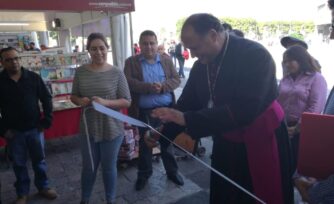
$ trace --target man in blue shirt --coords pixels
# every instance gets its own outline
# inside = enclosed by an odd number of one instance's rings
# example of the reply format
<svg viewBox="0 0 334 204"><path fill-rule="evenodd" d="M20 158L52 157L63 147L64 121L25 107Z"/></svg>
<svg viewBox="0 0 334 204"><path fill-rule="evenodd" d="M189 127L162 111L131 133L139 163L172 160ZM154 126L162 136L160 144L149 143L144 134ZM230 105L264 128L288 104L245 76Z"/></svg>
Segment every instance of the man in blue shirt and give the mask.
<svg viewBox="0 0 334 204"><path fill-rule="evenodd" d="M141 51L141 54L130 57L126 60L124 70L130 89L132 101L131 107L129 109L129 115L149 124L154 127L160 126L161 122L159 119L155 119L150 116L152 110L158 107L171 107L175 102L175 97L173 91L180 85L180 80L170 57L161 55L158 54L158 44L156 35L153 31L147 30L141 33L139 43ZM144 188L148 179L152 173L152 149L148 147L144 141L144 135L148 130L144 128L140 128L139 131L140 136L139 145L138 178L136 184L136 190L140 190ZM183 185L183 179L178 173L178 168L173 154L167 150L170 143L161 146L161 155L166 172L169 179L178 185Z"/></svg>

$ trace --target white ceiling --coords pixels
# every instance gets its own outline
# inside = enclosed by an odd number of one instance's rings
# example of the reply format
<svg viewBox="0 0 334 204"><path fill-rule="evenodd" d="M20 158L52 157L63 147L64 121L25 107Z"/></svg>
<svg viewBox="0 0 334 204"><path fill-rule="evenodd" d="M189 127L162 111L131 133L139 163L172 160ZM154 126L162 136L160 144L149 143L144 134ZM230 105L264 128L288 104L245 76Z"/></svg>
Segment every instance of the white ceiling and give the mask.
<svg viewBox="0 0 334 204"><path fill-rule="evenodd" d="M15 31L43 31L47 30L47 25L46 14L43 12L31 12L11 11L1 11L0 14L0 23L9 23L13 22L20 23L27 23L30 25L26 26L0 26L0 31L4 32L5 31L10 31L8 32Z"/></svg>
<svg viewBox="0 0 334 204"><path fill-rule="evenodd" d="M60 12L50 11L42 12L38 11L34 12L12 11L0 11L0 23L9 23L13 22L20 23L28 23L28 26L0 26L0 32L8 32L31 31L44 31L51 30L51 23L54 18L59 18L61 21L61 25L62 25L60 29L67 29L71 27L90 22L103 18L107 16L117 15L118 13L103 12L93 11L87 11L79 13L80 12Z"/></svg>

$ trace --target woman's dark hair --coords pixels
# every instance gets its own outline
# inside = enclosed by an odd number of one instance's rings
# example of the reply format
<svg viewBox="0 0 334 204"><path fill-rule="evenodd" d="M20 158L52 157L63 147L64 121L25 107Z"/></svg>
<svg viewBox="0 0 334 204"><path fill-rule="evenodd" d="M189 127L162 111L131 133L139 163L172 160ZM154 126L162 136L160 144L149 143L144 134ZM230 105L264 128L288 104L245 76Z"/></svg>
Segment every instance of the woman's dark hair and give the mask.
<svg viewBox="0 0 334 204"><path fill-rule="evenodd" d="M308 52L304 47L297 45L295 45L290 47L284 52L283 56L283 60L293 60L297 61L300 67L301 72L320 72L320 69L316 64L315 60Z"/></svg>
<svg viewBox="0 0 334 204"><path fill-rule="evenodd" d="M192 26L195 32L199 35L203 36L209 32L212 29L219 33L225 30L222 25L222 24L219 19L212 15L207 13L197 13L199 14L194 14L187 18L183 25L182 30L187 26Z"/></svg>
<svg viewBox="0 0 334 204"><path fill-rule="evenodd" d="M88 51L91 45L91 42L96 39L98 39L102 40L107 48L109 49L109 44L108 46L107 40L102 33L91 33L89 36L88 35L86 48Z"/></svg>

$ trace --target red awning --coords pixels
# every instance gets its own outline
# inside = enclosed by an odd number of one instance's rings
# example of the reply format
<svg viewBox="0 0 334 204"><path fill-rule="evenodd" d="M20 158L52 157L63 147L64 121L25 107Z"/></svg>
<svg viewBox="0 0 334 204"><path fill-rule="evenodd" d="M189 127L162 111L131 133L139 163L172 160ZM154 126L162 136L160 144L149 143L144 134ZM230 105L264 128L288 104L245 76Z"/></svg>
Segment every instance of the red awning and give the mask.
<svg viewBox="0 0 334 204"><path fill-rule="evenodd" d="M51 0L28 0L30 1L24 0L25 1L19 0L9 0L1 2L1 10L15 10L36 11L43 10L43 11L47 10L58 11L91 11L89 10L98 11L125 12L129 12L134 11L134 0L55 0L57 1Z"/></svg>

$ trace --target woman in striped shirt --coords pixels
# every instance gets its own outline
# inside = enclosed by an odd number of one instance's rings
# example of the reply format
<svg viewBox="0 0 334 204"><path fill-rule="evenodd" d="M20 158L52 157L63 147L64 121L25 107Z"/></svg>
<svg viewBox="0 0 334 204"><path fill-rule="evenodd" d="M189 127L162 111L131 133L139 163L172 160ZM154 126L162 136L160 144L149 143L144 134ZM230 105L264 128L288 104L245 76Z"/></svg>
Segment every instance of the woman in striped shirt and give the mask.
<svg viewBox="0 0 334 204"><path fill-rule="evenodd" d="M93 33L88 36L87 49L91 58L91 63L82 66L78 68L75 74L71 98L72 102L83 107L80 125L80 135L82 158L82 173L81 177L82 199L81 204L87 204L91 194L97 171L99 165L101 162L103 179L107 204L114 203L116 195L117 163L117 157L121 143L122 143L124 134L123 123L113 118L107 116L94 110L91 106L91 102L94 101L112 109L117 110L129 107L131 100L128 85L125 76L121 70L107 63L107 53L109 46L104 36L100 33Z"/></svg>

